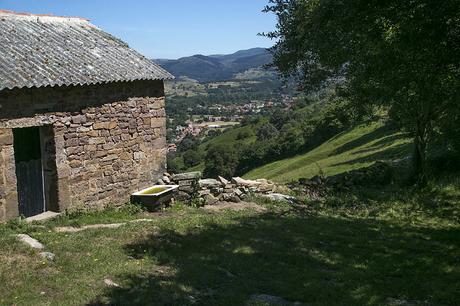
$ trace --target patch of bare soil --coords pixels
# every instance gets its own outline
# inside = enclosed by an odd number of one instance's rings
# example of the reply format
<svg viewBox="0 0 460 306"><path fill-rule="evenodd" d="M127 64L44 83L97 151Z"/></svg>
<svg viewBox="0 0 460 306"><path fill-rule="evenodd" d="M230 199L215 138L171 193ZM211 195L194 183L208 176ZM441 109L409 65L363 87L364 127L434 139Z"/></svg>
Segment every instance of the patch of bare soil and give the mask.
<svg viewBox="0 0 460 306"><path fill-rule="evenodd" d="M212 205L207 205L201 208L203 209L212 212L219 212L225 210L241 211L249 209L258 212L262 212L266 211L266 208L255 203L249 202L237 202L239 203L231 202L226 202L222 201Z"/></svg>

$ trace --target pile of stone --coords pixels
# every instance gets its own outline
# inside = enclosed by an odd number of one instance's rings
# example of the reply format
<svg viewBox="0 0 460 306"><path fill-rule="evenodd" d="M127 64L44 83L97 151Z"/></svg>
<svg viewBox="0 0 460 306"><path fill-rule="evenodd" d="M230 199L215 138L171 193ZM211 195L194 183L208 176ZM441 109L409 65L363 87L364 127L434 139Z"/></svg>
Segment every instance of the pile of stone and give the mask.
<svg viewBox="0 0 460 306"><path fill-rule="evenodd" d="M190 172L171 175L165 173L164 177L157 183L162 184L171 184L180 185L174 197L175 200L187 203L191 203L195 200L197 205L211 205L220 201L235 202L239 202L250 194L264 195L268 195L277 191L280 187L274 183L266 179L250 180L243 179L239 177L234 177L230 181L220 176L216 179L204 178L203 180L200 172Z"/></svg>
<svg viewBox="0 0 460 306"><path fill-rule="evenodd" d="M197 196L198 187L198 183L201 178L201 172L190 172L186 173L175 174L170 176L170 180L171 184L178 185L178 190L174 197L175 200L187 203L191 203Z"/></svg>

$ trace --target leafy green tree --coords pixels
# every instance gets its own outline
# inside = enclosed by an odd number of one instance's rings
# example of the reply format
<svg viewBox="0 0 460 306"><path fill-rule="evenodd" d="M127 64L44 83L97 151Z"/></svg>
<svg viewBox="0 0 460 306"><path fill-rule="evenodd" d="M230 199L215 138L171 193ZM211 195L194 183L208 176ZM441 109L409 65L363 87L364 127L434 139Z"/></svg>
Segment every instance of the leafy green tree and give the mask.
<svg viewBox="0 0 460 306"><path fill-rule="evenodd" d="M289 121L289 117L288 113L284 111L278 110L279 111L275 111L270 117L270 123L276 127L276 129L280 130L284 124L285 124Z"/></svg>
<svg viewBox="0 0 460 306"><path fill-rule="evenodd" d="M184 170L184 164L182 160L183 159L178 156L177 156L174 154L168 154L167 157L167 168L168 172L173 173L178 173Z"/></svg>
<svg viewBox="0 0 460 306"><path fill-rule="evenodd" d="M292 155L300 151L299 150L303 147L304 143L303 133L299 126L292 124L287 124L283 126L283 127L278 138L279 139L278 143L280 144L282 153L285 157L286 156Z"/></svg>
<svg viewBox="0 0 460 306"><path fill-rule="evenodd" d="M257 139L260 141L264 141L269 140L275 137L279 134L277 128L272 124L268 122L259 127L257 131Z"/></svg>
<svg viewBox="0 0 460 306"><path fill-rule="evenodd" d="M178 149L179 152L185 152L189 150L195 150L199 147L198 146L200 143L199 139L191 134L187 134L182 140L179 144L177 149Z"/></svg>
<svg viewBox="0 0 460 306"><path fill-rule="evenodd" d="M229 178L235 175L236 170L238 165L238 152L235 147L227 144L216 144L209 147L206 155L205 164L204 177L214 177L221 176Z"/></svg>
<svg viewBox="0 0 460 306"><path fill-rule="evenodd" d="M186 151L183 155L183 160L185 167L189 168L197 165L202 161L202 157L199 153L198 150L193 149Z"/></svg>
<svg viewBox="0 0 460 306"><path fill-rule="evenodd" d="M239 131L236 137L236 140L243 140L251 137L254 134L251 134L251 132L245 129L244 129L240 131Z"/></svg>
<svg viewBox="0 0 460 306"><path fill-rule="evenodd" d="M391 116L414 136L414 145L413 165L417 179L421 182L426 181L427 165L427 148L433 133L442 120L449 120L449 110L458 102L460 69L460 0L387 0L349 0L345 1L319 0L271 0L264 11L276 13L278 19L277 30L266 35L278 40L273 50L275 66L287 77L297 77L305 90L316 90L332 83L340 85L347 96L358 103L368 105L378 105L387 107Z"/></svg>

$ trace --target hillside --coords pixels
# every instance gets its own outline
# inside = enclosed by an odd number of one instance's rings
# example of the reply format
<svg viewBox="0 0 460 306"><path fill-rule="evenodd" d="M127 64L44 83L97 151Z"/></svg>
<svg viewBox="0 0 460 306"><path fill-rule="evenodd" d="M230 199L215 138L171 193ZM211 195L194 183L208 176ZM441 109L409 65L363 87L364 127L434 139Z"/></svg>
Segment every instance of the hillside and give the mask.
<svg viewBox="0 0 460 306"><path fill-rule="evenodd" d="M239 147L243 144L250 144L256 141L256 137L254 131L257 127L253 125L248 125L240 127L235 127L226 131L220 135L210 139L210 140L204 142L198 146L198 152L205 157L206 153L206 148L213 145L225 144L230 143L235 146ZM191 171L203 171L205 166L203 161L200 164L187 170ZM239 135L243 134L247 137L240 139Z"/></svg>
<svg viewBox="0 0 460 306"><path fill-rule="evenodd" d="M233 79L236 74L243 73L248 70L261 67L272 62L272 55L266 49L260 48L252 48L254 49L241 50L232 54L224 55L212 55L208 56L202 55L196 55L180 58L176 60L160 59L156 60L161 66L170 72L176 77L187 77L202 82L208 82L223 81Z"/></svg>
<svg viewBox="0 0 460 306"><path fill-rule="evenodd" d="M410 152L411 142L407 139L403 133L393 131L381 123L375 123L368 125L362 125L340 134L307 153L290 158L274 162L255 169L246 174L244 177L252 179L259 178L265 178L280 182L287 182L304 177L309 178L322 172L327 175L333 175L351 170L369 166L378 160L393 160L407 157Z"/></svg>

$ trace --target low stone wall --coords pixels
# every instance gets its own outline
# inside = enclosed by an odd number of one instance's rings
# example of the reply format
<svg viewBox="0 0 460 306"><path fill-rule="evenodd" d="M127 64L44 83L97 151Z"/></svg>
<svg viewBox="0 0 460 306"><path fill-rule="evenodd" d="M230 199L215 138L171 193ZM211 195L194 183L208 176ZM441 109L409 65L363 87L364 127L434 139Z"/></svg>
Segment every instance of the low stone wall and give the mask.
<svg viewBox="0 0 460 306"><path fill-rule="evenodd" d="M239 202L243 200L250 194L266 195L275 192L280 187L272 182L264 179L254 180L247 180L237 177L235 177L230 180L220 177L217 179L202 179L202 174L199 172L190 172L171 175L166 172L163 177L157 184L171 184L180 185L174 197L175 200L188 204L203 205L211 205L220 201Z"/></svg>

